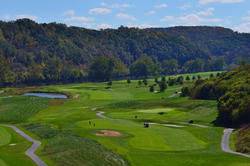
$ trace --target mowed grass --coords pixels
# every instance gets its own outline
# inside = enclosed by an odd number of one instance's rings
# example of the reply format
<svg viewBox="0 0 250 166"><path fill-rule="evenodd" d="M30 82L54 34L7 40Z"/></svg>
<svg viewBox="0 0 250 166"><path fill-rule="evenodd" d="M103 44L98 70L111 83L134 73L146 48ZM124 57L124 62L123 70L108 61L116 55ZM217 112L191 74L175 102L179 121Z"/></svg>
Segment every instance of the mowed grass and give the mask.
<svg viewBox="0 0 250 166"><path fill-rule="evenodd" d="M143 128L143 123L137 123L125 120L113 120L97 119L90 122L95 123L95 127L88 124L88 121L83 121L76 124L81 129L87 130L88 132L87 136L88 136L97 140L105 141L105 139L95 135L98 130L113 130L118 131L122 134L121 138L114 138L128 143L123 148L121 145L121 149L129 148L136 149L146 150L163 151L179 151L196 149L200 149L206 147L206 143L198 139L188 132L184 130L172 128L157 126L152 126L149 128ZM182 138L186 138L185 141L175 141L178 137ZM113 146L117 148L116 145L111 145ZM80 132L79 128L77 132ZM111 138L106 138L107 140Z"/></svg>
<svg viewBox="0 0 250 166"><path fill-rule="evenodd" d="M215 127L211 123L217 116L216 101L191 100L187 98L181 98L176 92L180 92L181 85L170 86L164 93L149 93L149 86L144 86L138 87L137 80L132 80L132 84L127 84L125 80L120 81L114 81L111 89L106 89L106 83L91 83L60 85L54 85L41 87L37 87L37 91L60 92L68 94L70 98L66 100L49 99L42 99L34 97L15 96L12 98L1 98L0 112L13 112L8 114L10 120L5 122L17 123L38 139L42 140L42 146L38 153L49 165L86 165L137 165L149 166L156 165L163 166L167 165L176 166L188 165L193 166L209 166L213 165L218 166L224 165L235 166L248 166L250 161L245 158L225 153L220 150L220 143L223 129ZM191 120L196 124L200 124L210 126L205 128L183 124L182 128L169 127L161 125L152 125L148 128L143 128L143 122L147 121L161 123L181 124L186 123ZM114 130L123 134L119 137L104 137L96 136L96 132L102 130ZM17 105L23 105L26 109L21 109L25 115L27 110L25 118L16 119L19 109ZM108 118L103 119L96 116L97 111L103 111ZM193 75L200 75L207 78L212 73L200 73L198 74L189 74L190 78ZM154 84L154 80L150 78L148 85ZM190 80L183 85L191 84ZM14 92L15 89L8 90Z"/></svg>
<svg viewBox="0 0 250 166"><path fill-rule="evenodd" d="M31 143L26 141L25 139L20 136L11 129L7 127L1 126L0 127L0 166L14 166L18 165L19 166L31 166L35 165L24 153L31 145Z"/></svg>

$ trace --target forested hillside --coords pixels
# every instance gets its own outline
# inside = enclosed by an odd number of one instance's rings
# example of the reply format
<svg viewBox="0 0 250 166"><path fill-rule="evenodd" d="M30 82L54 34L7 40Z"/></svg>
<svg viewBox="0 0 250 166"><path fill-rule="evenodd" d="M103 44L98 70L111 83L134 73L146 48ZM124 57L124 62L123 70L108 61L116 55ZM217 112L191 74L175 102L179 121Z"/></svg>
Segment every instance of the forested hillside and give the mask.
<svg viewBox="0 0 250 166"><path fill-rule="evenodd" d="M142 29L121 27L118 29L110 29L98 31L75 27L67 27L66 25L53 23L47 24L37 24L36 22L26 19L22 19L14 22L0 22L0 85L27 83L34 84L38 83L69 82L80 81L88 79L88 74L92 72L91 79L94 80L93 73L97 73L101 75L106 72L111 72L107 78L96 78L101 81L130 75L136 77L153 75L158 74L173 74L187 72L192 72L214 70L221 70L229 66L233 66L242 60L248 61L250 58L250 34L242 34L234 32L232 30L219 27L183 27ZM107 63L101 65L103 68L94 67L93 64L99 65L103 62ZM107 60L103 59L98 61L99 56L104 56ZM101 71L89 71L90 69L99 70Z"/></svg>
<svg viewBox="0 0 250 166"><path fill-rule="evenodd" d="M238 126L250 123L250 65L243 65L232 71L225 73L221 74L218 78L214 78L206 80L200 80L196 81L195 85L192 89L192 92L190 94L193 98L200 99L218 99L218 111L219 109L218 117L216 121L218 124L226 126Z"/></svg>

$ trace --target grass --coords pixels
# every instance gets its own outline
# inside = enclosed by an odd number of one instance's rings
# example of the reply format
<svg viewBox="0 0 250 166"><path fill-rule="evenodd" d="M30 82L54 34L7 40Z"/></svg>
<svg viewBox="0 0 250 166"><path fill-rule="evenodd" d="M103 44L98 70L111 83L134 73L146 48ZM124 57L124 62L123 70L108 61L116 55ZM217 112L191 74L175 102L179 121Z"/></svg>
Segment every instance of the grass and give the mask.
<svg viewBox="0 0 250 166"><path fill-rule="evenodd" d="M11 129L6 127L0 126L0 142L0 166L17 166L15 165L24 166L31 166L35 165L24 153L31 145L31 143L26 141L25 139L20 136Z"/></svg>
<svg viewBox="0 0 250 166"><path fill-rule="evenodd" d="M42 141L42 146L38 152L39 156L43 159L50 165L82 165L83 162L86 165L150 165L169 165L174 166L187 165L194 166L202 165L206 166L215 165L219 165L240 166L249 165L249 159L224 153L220 150L220 143L223 129L215 127L211 123L217 116L216 101L192 100L180 97L174 93L180 91L181 85L170 86L164 93L150 93L147 86L138 87L137 80L132 80L132 84L127 84L125 80L113 82L112 89L106 89L106 83L91 83L60 85L55 85L20 89L10 88L6 89L1 95L2 97L10 95L14 97L8 98L0 98L0 118L0 122L5 123L15 123L20 126L34 137ZM70 96L68 100L48 99L32 97L17 96L22 92L26 92L29 90L33 91L54 92L60 92ZM116 130L122 134L120 137L102 137L94 135L100 130ZM152 125L148 128L143 127L143 121L150 121L160 123L180 124L185 126L181 128L169 127L161 125ZM207 128L202 128L183 124L191 120L196 124L200 124L210 126ZM102 119L96 116L96 111L102 111L110 118ZM211 73L189 74L189 76L200 75L207 78ZM0 157L2 159L1 155L6 153L0 148ZM149 79L149 85L154 83L153 79ZM8 159L3 161L9 165ZM184 84L190 84L190 81ZM90 120L92 125L88 124Z"/></svg>

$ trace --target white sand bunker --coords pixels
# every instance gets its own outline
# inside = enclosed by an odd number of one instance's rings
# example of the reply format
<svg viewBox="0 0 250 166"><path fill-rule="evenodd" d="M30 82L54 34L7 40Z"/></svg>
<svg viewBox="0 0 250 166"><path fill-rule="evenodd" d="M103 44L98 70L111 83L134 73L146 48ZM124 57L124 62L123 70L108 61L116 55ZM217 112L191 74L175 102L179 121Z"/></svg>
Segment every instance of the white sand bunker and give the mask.
<svg viewBox="0 0 250 166"><path fill-rule="evenodd" d="M9 146L15 146L17 144L9 144Z"/></svg>
<svg viewBox="0 0 250 166"><path fill-rule="evenodd" d="M120 132L109 130L101 130L97 132L96 135L96 136L109 137L120 137L122 134Z"/></svg>

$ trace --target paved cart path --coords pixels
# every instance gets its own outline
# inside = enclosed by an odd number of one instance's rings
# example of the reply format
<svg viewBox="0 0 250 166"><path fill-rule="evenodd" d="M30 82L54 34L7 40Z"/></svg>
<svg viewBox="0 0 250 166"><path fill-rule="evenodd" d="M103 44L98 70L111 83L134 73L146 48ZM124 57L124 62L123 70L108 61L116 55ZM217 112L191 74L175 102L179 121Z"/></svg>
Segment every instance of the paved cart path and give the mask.
<svg viewBox="0 0 250 166"><path fill-rule="evenodd" d="M35 152L39 147L41 144L41 142L37 140L33 139L33 138L26 134L21 130L15 126L13 125L3 125L10 128L11 128L17 133L30 142L32 142L33 143L31 147L30 148L26 150L25 154L33 160L36 164L36 165L41 166L47 166L47 164L36 155Z"/></svg>
<svg viewBox="0 0 250 166"><path fill-rule="evenodd" d="M225 152L237 155L239 155L250 158L250 155L245 154L233 151L232 149L231 151L230 144L230 137L234 129L227 128L229 129L224 129L224 132L222 137L221 146L222 150Z"/></svg>

